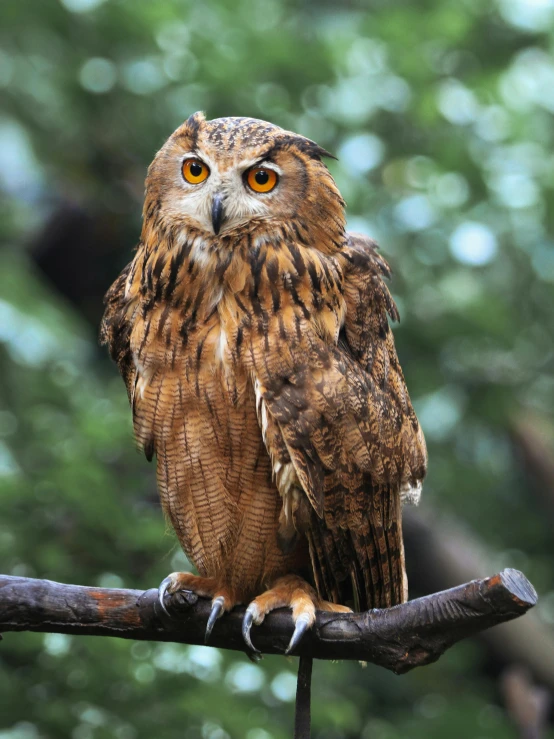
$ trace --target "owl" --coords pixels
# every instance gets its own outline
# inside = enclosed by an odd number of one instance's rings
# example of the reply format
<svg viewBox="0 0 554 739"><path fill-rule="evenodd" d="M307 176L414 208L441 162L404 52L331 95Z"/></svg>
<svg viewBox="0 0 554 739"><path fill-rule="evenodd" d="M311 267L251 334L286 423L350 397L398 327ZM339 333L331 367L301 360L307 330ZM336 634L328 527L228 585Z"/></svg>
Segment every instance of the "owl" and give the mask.
<svg viewBox="0 0 554 739"><path fill-rule="evenodd" d="M426 445L405 385L388 319L398 320L397 309L385 283L390 270L370 238L345 231L344 202L322 158L332 156L311 140L261 120L237 117L209 120L196 112L170 136L148 169L141 236L134 258L108 291L101 335L126 382L137 442L149 461L155 457L161 505L185 553L199 573L173 572L159 586L161 607L167 594L186 589L212 600L206 638L221 615L238 604L246 604L242 631L247 649L255 652L250 629L275 608L290 607L295 629L287 651L293 650L314 621L316 609L344 611L393 606L407 599L401 520L401 501L418 497L426 469Z"/></svg>

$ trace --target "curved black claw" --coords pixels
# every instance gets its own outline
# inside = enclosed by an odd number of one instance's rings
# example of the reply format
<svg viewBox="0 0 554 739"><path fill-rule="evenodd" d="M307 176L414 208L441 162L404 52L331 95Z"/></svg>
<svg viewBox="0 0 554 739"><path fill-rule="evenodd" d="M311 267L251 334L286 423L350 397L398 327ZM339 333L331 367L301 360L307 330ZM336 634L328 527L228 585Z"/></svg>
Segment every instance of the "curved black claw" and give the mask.
<svg viewBox="0 0 554 739"><path fill-rule="evenodd" d="M242 624L242 633L244 641L251 651L253 656L260 657L261 653L252 643L250 634L254 618L257 614L257 608L250 606L246 610Z"/></svg>
<svg viewBox="0 0 554 739"><path fill-rule="evenodd" d="M297 647L305 633L309 629L310 625L310 618L306 615L301 615L297 620L295 624L295 628L292 636L288 646L284 653L288 655L291 651Z"/></svg>
<svg viewBox="0 0 554 739"><path fill-rule="evenodd" d="M167 609L164 602L164 598L167 592L169 587L172 583L171 577L169 576L163 580L158 589L158 601L162 609L167 616L171 617L171 615Z"/></svg>
<svg viewBox="0 0 554 739"><path fill-rule="evenodd" d="M211 634L216 621L223 613L224 601L224 596L218 596L213 602L206 628L205 637L205 642L206 644Z"/></svg>

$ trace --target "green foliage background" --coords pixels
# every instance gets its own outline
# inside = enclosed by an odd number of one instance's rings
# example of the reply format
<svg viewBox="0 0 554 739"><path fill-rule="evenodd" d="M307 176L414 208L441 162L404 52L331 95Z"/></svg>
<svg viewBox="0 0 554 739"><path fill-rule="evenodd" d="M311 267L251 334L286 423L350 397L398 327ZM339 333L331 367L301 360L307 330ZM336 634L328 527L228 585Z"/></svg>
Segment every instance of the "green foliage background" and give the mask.
<svg viewBox="0 0 554 739"><path fill-rule="evenodd" d="M330 167L347 202L350 226L375 236L394 269L393 288L403 319L395 334L408 382L429 443L430 469L423 506L460 519L485 539L499 566L521 566L543 596L539 616L550 629L554 621L552 520L538 506L509 436L514 419L532 418L547 440L553 436L554 130L554 5L547 0L419 0L327 2L280 0L3 0L0 33L0 375L0 571L77 583L147 588L186 563L161 518L151 467L134 451L126 394L116 371L96 349L96 326L82 316L100 316L100 299L82 295L81 311L62 297L34 265L30 243L62 204L73 203L101 224L97 262L106 289L129 258L139 232L143 178L155 151L188 114L203 108L209 116L246 115L267 119L312 138L340 157ZM242 656L206 648L53 635L8 634L0 646L0 738L5 739L142 739L148 737L199 739L283 739L291 735L296 661L269 657L258 667ZM318 739L512 738L518 735L503 707L497 679L477 641L458 645L435 665L401 678L355 664L317 664L314 681L314 736Z"/></svg>

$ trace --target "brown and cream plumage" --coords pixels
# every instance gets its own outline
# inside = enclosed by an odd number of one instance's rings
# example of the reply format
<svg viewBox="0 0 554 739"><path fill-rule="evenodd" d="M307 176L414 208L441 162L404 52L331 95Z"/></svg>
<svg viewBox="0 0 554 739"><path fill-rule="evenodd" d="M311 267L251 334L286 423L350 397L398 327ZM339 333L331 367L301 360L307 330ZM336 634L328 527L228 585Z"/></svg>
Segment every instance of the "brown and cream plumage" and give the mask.
<svg viewBox="0 0 554 739"><path fill-rule="evenodd" d="M426 466L425 443L408 395L387 317L397 320L397 310L384 281L390 269L369 238L345 232L344 201L321 158L328 154L312 141L262 121L245 118L206 119L197 112L172 135L155 158L148 172L141 239L135 257L109 290L101 334L125 379L133 412L135 435L149 460L156 455L158 484L164 509L199 576L175 572L161 585L161 595L186 587L214 599L208 633L218 615L239 603L248 603L244 632L248 645L250 626L278 606L291 606L297 627L293 645L313 620L315 607L332 609L386 607L405 600L406 589L401 527L401 494L420 489Z"/></svg>

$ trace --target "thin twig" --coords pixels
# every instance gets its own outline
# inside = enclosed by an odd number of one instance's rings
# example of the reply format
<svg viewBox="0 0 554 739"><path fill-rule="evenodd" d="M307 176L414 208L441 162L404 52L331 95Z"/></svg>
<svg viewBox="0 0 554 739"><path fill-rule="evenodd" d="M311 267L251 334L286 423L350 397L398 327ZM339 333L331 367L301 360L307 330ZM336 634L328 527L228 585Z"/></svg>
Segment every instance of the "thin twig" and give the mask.
<svg viewBox="0 0 554 739"><path fill-rule="evenodd" d="M310 739L311 723L311 681L313 662L311 657L302 656L299 661L295 710L295 722L294 739Z"/></svg>

